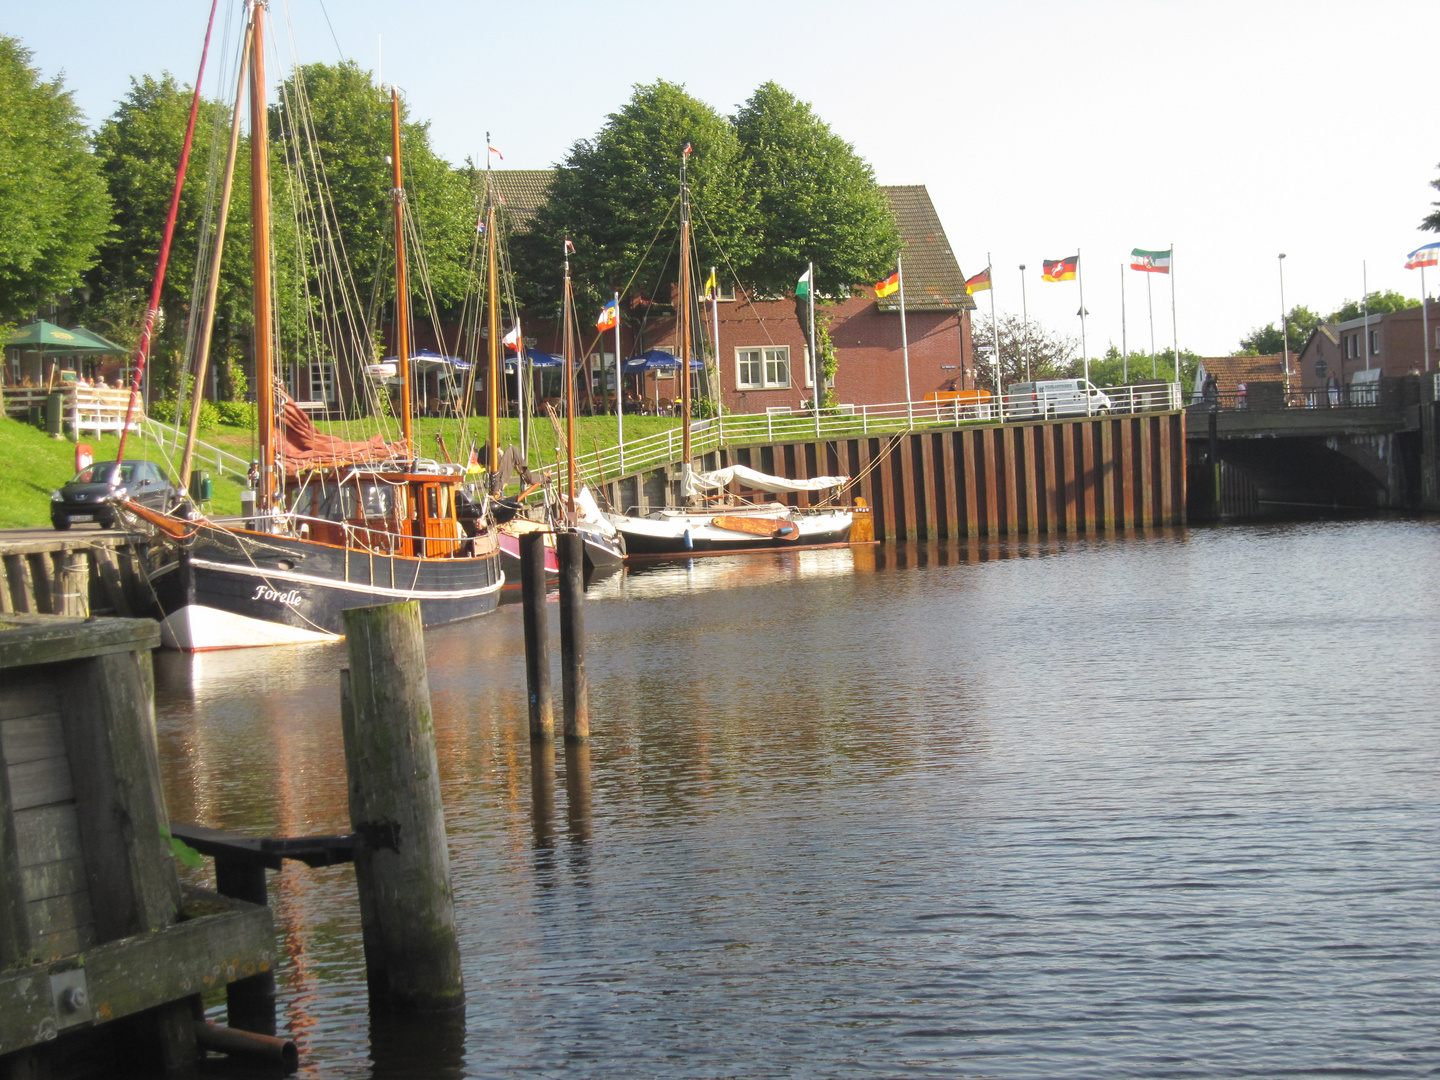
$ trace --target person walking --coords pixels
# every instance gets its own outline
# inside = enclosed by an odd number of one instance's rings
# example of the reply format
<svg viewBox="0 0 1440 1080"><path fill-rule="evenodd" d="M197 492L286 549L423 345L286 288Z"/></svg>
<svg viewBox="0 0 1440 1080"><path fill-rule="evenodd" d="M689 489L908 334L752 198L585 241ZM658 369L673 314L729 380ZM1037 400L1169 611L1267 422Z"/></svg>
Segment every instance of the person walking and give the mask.
<svg viewBox="0 0 1440 1080"><path fill-rule="evenodd" d="M1337 376L1332 372L1327 379L1327 390L1330 407L1335 407L1339 405L1340 395L1340 385Z"/></svg>

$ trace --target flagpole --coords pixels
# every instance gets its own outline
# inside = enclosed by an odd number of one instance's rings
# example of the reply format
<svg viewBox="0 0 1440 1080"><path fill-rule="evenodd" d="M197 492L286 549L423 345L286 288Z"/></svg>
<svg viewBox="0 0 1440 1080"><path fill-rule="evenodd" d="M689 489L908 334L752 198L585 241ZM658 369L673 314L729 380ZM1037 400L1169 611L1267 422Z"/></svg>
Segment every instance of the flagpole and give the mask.
<svg viewBox="0 0 1440 1080"><path fill-rule="evenodd" d="M987 276L990 281L992 316L992 335L995 352L995 390L994 401L998 404L1000 419L1004 418L1004 405L1001 358L996 311L992 253L987 252Z"/></svg>
<svg viewBox="0 0 1440 1080"><path fill-rule="evenodd" d="M1174 253L1174 244L1172 239L1170 246L1170 256L1169 275L1171 283L1172 299L1172 345L1174 356L1174 378L1177 388L1177 401L1178 399L1178 388L1181 382L1181 363L1178 350L1178 330L1176 322L1175 264Z"/></svg>
<svg viewBox="0 0 1440 1080"><path fill-rule="evenodd" d="M807 274L809 283L808 293L809 355L813 390L812 404L814 416L815 432L818 438L820 431L820 413L822 394L818 349L815 336L814 299L816 286L813 271L813 261L808 264Z"/></svg>
<svg viewBox="0 0 1440 1080"><path fill-rule="evenodd" d="M714 385L709 388L715 400L717 412L717 417L721 415L723 394L721 384L720 361L720 343L718 323L718 279L716 275L716 267L711 266L710 279L713 284L711 288L712 326L714 342L714 364L715 370Z"/></svg>
<svg viewBox="0 0 1440 1080"><path fill-rule="evenodd" d="M1362 302L1364 314L1364 336L1362 342L1362 347L1364 351L1366 372L1370 371L1370 343L1368 325L1368 275L1366 262L1362 259Z"/></svg>
<svg viewBox="0 0 1440 1080"><path fill-rule="evenodd" d="M1286 395L1290 393L1290 378L1288 336L1288 322L1284 294L1283 262L1286 257L1286 253L1279 253L1278 258L1282 332L1283 364Z"/></svg>
<svg viewBox="0 0 1440 1080"><path fill-rule="evenodd" d="M913 428L913 406L911 402L911 394L910 373L908 355L908 336L906 323L904 281L903 276L903 260L897 256L897 279L900 301L900 316L902 336L902 359L904 366L906 400L907 406L907 424Z"/></svg>
<svg viewBox="0 0 1440 1080"><path fill-rule="evenodd" d="M1423 262L1420 267L1421 283L1422 334L1424 338L1424 346L1425 368L1427 374L1430 370L1431 345L1428 324L1428 301L1426 296L1424 268Z"/></svg>
<svg viewBox="0 0 1440 1080"><path fill-rule="evenodd" d="M1122 261L1121 268L1122 330L1122 379L1125 385L1128 385L1128 340L1126 322L1126 299L1125 274L1126 266Z"/></svg>
<svg viewBox="0 0 1440 1080"><path fill-rule="evenodd" d="M1151 277L1148 272L1146 277L1147 293L1147 306L1149 314L1150 344L1150 352L1152 359L1152 379L1157 377L1157 366L1154 335L1153 306L1153 296L1151 286Z"/></svg>
<svg viewBox="0 0 1440 1080"><path fill-rule="evenodd" d="M1080 316L1082 339L1082 355L1084 363L1084 375L1087 385L1086 389L1087 415L1090 415L1091 399L1089 392L1090 372L1086 334L1086 312L1083 297L1083 271L1081 267L1080 250L1077 246L1076 265L1080 304L1079 316Z"/></svg>
<svg viewBox="0 0 1440 1080"><path fill-rule="evenodd" d="M624 441L623 408L624 404L621 359L621 334L618 299L618 289L614 293L615 315L615 352L617 412L617 432L619 459L619 469L622 475L624 471Z"/></svg>
<svg viewBox="0 0 1440 1080"><path fill-rule="evenodd" d="M1024 272L1026 268L1025 264L1019 264L1022 289L1022 324L1025 338L1024 359L1025 381L1031 382L1030 357L1030 341L1028 327L1028 307L1026 293L1025 277Z"/></svg>

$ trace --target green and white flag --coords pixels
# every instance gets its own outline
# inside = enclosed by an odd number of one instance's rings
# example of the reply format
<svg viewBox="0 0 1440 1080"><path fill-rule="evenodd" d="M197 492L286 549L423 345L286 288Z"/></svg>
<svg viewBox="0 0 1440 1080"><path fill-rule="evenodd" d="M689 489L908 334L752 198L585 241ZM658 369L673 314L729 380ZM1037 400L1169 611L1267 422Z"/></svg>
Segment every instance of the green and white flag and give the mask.
<svg viewBox="0 0 1440 1080"><path fill-rule="evenodd" d="M799 298L808 297L810 293L811 281L811 269L807 267L807 270L801 277L797 283L795 290L795 295Z"/></svg>
<svg viewBox="0 0 1440 1080"><path fill-rule="evenodd" d="M1169 274L1172 250L1156 251L1150 251L1136 248L1132 250L1132 256L1131 269L1147 272L1162 273Z"/></svg>

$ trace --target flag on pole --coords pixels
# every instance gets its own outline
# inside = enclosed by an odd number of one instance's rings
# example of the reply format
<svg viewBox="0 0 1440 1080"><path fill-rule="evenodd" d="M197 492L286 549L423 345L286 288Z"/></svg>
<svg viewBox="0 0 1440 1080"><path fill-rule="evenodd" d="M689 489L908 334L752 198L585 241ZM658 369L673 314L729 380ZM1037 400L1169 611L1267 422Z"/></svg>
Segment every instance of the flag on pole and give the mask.
<svg viewBox="0 0 1440 1080"><path fill-rule="evenodd" d="M1139 271L1168 274L1170 270L1172 250L1158 251L1149 251L1137 248L1132 250L1131 269Z"/></svg>
<svg viewBox="0 0 1440 1080"><path fill-rule="evenodd" d="M487 146L488 152L499 158L503 161L504 157L500 150L487 142Z"/></svg>
<svg viewBox="0 0 1440 1080"><path fill-rule="evenodd" d="M710 273L704 284L705 299L710 300L716 298L718 291L717 279L715 270L712 268Z"/></svg>
<svg viewBox="0 0 1440 1080"><path fill-rule="evenodd" d="M1411 269L1435 266L1440 263L1440 243L1435 243L1415 250L1408 254L1405 269Z"/></svg>
<svg viewBox="0 0 1440 1080"><path fill-rule="evenodd" d="M899 289L899 271L898 270L883 280L876 283L874 287L877 298L883 298L888 296L895 292Z"/></svg>
<svg viewBox="0 0 1440 1080"><path fill-rule="evenodd" d="M811 284L811 270L807 267L807 271L802 275L797 283L795 290L795 295L799 298L810 296Z"/></svg>
<svg viewBox="0 0 1440 1080"><path fill-rule="evenodd" d="M503 343L510 349L519 353L522 346L521 328L518 324L502 337Z"/></svg>
<svg viewBox="0 0 1440 1080"><path fill-rule="evenodd" d="M978 291L992 290L991 275L991 270L988 266L986 270L965 281L967 295L972 295Z"/></svg>
<svg viewBox="0 0 1440 1080"><path fill-rule="evenodd" d="M1042 280L1052 282L1075 280L1078 270L1079 254L1059 260L1044 260L1042 264Z"/></svg>
<svg viewBox="0 0 1440 1080"><path fill-rule="evenodd" d="M603 331L614 328L618 323L619 319L617 302L613 299L604 305L595 325L598 330Z"/></svg>
<svg viewBox="0 0 1440 1080"><path fill-rule="evenodd" d="M572 242L567 238L564 239L564 245L562 254L575 254L576 250Z"/></svg>

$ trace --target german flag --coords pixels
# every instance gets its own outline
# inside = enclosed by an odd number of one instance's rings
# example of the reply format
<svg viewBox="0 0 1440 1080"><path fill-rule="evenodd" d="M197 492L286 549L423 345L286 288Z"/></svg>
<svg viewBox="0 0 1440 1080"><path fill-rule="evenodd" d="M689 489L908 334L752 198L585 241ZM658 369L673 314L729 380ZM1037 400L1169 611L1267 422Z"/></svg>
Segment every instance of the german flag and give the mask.
<svg viewBox="0 0 1440 1080"><path fill-rule="evenodd" d="M883 298L888 296L895 292L899 289L899 269L884 280L877 282L874 286L877 298Z"/></svg>
<svg viewBox="0 0 1440 1080"><path fill-rule="evenodd" d="M966 280L965 284L967 295L972 295L977 292L991 289L991 272L988 266L986 270Z"/></svg>
<svg viewBox="0 0 1440 1080"><path fill-rule="evenodd" d="M1045 260L1042 267L1042 280L1053 282L1073 280L1077 277L1079 256L1074 256L1055 261Z"/></svg>

